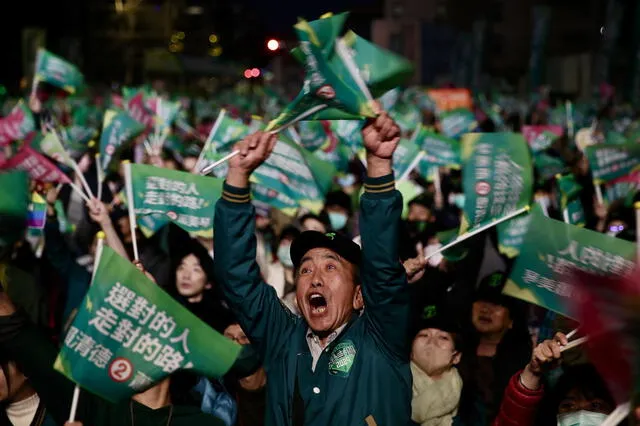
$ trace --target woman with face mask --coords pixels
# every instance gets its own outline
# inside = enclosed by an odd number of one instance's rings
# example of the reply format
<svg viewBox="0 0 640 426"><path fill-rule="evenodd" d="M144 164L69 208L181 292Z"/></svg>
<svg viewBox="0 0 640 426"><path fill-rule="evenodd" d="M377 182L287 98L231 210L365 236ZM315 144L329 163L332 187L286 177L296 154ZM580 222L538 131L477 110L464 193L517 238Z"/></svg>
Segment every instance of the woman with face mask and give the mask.
<svg viewBox="0 0 640 426"><path fill-rule="evenodd" d="M276 255L273 261L269 266L268 275L266 282L275 288L278 296L293 313L298 313L297 305L295 301L295 284L293 263L290 254L290 248L293 241L301 232L295 227L289 226L283 229L277 241L277 245L273 248Z"/></svg>
<svg viewBox="0 0 640 426"><path fill-rule="evenodd" d="M548 393L543 384L543 375L560 364L562 357L561 347L567 344L566 335L557 332L553 339L542 342L534 349L530 361L523 370L518 372L512 377L506 390L499 414L493 426L530 426L534 424L566 426L599 426L615 408L615 403L605 384L593 366L589 364L582 364L565 368L556 385Z"/></svg>
<svg viewBox="0 0 640 426"><path fill-rule="evenodd" d="M331 230L334 232L340 233L351 238L351 227L349 222L352 212L352 202L349 196L345 193L341 191L334 191L327 194L325 204L324 213L326 213L329 219Z"/></svg>

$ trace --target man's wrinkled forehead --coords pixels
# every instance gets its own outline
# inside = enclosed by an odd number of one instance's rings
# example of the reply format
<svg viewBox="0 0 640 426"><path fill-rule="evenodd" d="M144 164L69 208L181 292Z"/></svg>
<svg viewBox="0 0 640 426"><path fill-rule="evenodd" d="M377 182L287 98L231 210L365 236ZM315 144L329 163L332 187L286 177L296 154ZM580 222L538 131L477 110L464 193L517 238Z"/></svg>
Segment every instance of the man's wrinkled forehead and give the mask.
<svg viewBox="0 0 640 426"><path fill-rule="evenodd" d="M326 259L332 259L339 262L344 263L350 263L337 253L330 249L322 247L310 249L302 258L300 263L301 267L306 262L313 260Z"/></svg>

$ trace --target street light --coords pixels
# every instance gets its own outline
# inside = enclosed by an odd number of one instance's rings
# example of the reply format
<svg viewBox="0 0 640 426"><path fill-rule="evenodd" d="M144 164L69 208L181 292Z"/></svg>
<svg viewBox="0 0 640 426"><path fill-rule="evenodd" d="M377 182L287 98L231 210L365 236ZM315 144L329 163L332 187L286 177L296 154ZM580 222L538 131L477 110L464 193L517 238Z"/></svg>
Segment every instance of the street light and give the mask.
<svg viewBox="0 0 640 426"><path fill-rule="evenodd" d="M280 47L280 43L278 40L274 39L270 39L267 43L267 48L271 51L277 51Z"/></svg>

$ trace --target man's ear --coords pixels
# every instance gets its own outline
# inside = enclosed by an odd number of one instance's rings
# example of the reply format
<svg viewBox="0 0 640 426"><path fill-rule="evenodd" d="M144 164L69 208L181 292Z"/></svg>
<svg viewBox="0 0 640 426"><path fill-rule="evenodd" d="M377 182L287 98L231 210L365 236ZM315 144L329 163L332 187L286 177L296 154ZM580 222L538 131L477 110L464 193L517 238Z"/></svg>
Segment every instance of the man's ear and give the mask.
<svg viewBox="0 0 640 426"><path fill-rule="evenodd" d="M362 309L364 306L364 302L362 294L362 289L360 285L356 285L355 291L353 299L353 309L358 311Z"/></svg>
<svg viewBox="0 0 640 426"><path fill-rule="evenodd" d="M452 363L453 365L457 365L460 363L461 359L462 353L458 351L456 351L456 352L452 359Z"/></svg>

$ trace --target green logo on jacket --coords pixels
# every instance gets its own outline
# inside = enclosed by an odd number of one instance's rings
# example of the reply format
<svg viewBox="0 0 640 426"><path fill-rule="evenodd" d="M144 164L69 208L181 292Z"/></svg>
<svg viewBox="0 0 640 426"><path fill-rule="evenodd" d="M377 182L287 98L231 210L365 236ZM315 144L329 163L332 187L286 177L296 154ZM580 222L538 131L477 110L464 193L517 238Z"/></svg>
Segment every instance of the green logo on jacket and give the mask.
<svg viewBox="0 0 640 426"><path fill-rule="evenodd" d="M343 341L335 346L330 356L328 368L331 375L337 375L341 377L348 377L350 371L355 360L356 350L354 343L350 340Z"/></svg>

